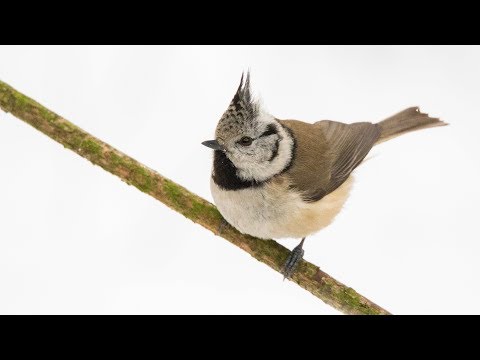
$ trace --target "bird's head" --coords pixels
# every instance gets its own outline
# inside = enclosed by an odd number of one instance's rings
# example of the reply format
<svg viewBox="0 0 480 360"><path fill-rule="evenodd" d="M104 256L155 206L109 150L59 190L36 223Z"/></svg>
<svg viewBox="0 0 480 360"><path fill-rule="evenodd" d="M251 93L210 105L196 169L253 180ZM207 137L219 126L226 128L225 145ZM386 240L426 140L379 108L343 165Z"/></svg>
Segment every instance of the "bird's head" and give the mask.
<svg viewBox="0 0 480 360"><path fill-rule="evenodd" d="M217 152L223 153L231 162L236 169L236 175L244 181L253 181L262 182L281 172L290 163L293 152L294 139L286 128L281 125L276 119L261 108L260 102L252 97L250 87L250 75L248 72L244 82L243 74L238 88L229 106L217 124L215 135L215 140L206 141L201 144L213 149Z"/></svg>

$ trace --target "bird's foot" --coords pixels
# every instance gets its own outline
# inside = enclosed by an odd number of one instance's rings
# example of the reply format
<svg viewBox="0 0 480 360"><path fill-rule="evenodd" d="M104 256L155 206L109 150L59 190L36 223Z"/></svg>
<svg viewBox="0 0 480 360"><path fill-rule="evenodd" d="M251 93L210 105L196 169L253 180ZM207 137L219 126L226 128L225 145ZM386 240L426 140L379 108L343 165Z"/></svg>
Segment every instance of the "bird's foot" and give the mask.
<svg viewBox="0 0 480 360"><path fill-rule="evenodd" d="M220 237L224 229L228 224L228 223L222 216L222 219L219 226L218 227L218 234Z"/></svg>
<svg viewBox="0 0 480 360"><path fill-rule="evenodd" d="M284 265L282 271L283 276L284 274L284 280L290 278L294 272L296 268L302 259L304 254L303 245L305 238L303 238L300 243L300 244L295 247L291 252L288 257Z"/></svg>

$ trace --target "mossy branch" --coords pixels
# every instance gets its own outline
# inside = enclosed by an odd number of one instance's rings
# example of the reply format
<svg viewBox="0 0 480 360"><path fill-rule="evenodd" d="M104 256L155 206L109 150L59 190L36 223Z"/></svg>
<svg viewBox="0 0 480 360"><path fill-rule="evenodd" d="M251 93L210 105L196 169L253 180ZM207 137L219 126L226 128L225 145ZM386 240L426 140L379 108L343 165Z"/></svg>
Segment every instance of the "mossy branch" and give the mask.
<svg viewBox="0 0 480 360"><path fill-rule="evenodd" d="M86 132L75 125L4 83L0 81L0 108L29 124L56 141L109 172L117 176L123 181L160 201L169 207L237 246L278 272L289 254L289 250L273 240L264 241L240 233L232 227L222 222L222 217L214 205L154 171ZM291 279L297 284L336 309L346 314L389 314L388 312L350 288L341 283L322 271L315 265L303 260Z"/></svg>

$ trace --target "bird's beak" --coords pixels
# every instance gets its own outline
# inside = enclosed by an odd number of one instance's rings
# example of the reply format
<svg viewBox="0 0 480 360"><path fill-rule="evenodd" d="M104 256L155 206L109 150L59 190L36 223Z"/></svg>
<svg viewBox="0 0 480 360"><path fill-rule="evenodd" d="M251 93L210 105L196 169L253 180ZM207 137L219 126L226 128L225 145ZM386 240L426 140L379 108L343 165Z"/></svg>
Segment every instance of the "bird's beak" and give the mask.
<svg viewBox="0 0 480 360"><path fill-rule="evenodd" d="M202 142L202 145L206 146L215 150L225 151L224 150L226 149L215 140L210 140Z"/></svg>

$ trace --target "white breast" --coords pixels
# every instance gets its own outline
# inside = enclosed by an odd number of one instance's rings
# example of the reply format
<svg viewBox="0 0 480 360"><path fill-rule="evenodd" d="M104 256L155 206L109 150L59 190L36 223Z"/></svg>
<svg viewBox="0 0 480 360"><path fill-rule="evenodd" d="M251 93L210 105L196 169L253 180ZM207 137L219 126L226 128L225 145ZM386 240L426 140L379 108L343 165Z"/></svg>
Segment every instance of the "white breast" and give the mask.
<svg viewBox="0 0 480 360"><path fill-rule="evenodd" d="M302 238L318 231L331 223L342 207L348 197L353 180L352 175L340 187L317 202L307 203L302 200L299 193L288 189L289 184L284 177L270 182L260 187L226 191L222 189L211 180L211 190L214 201L224 218L240 232L264 239L275 238Z"/></svg>

